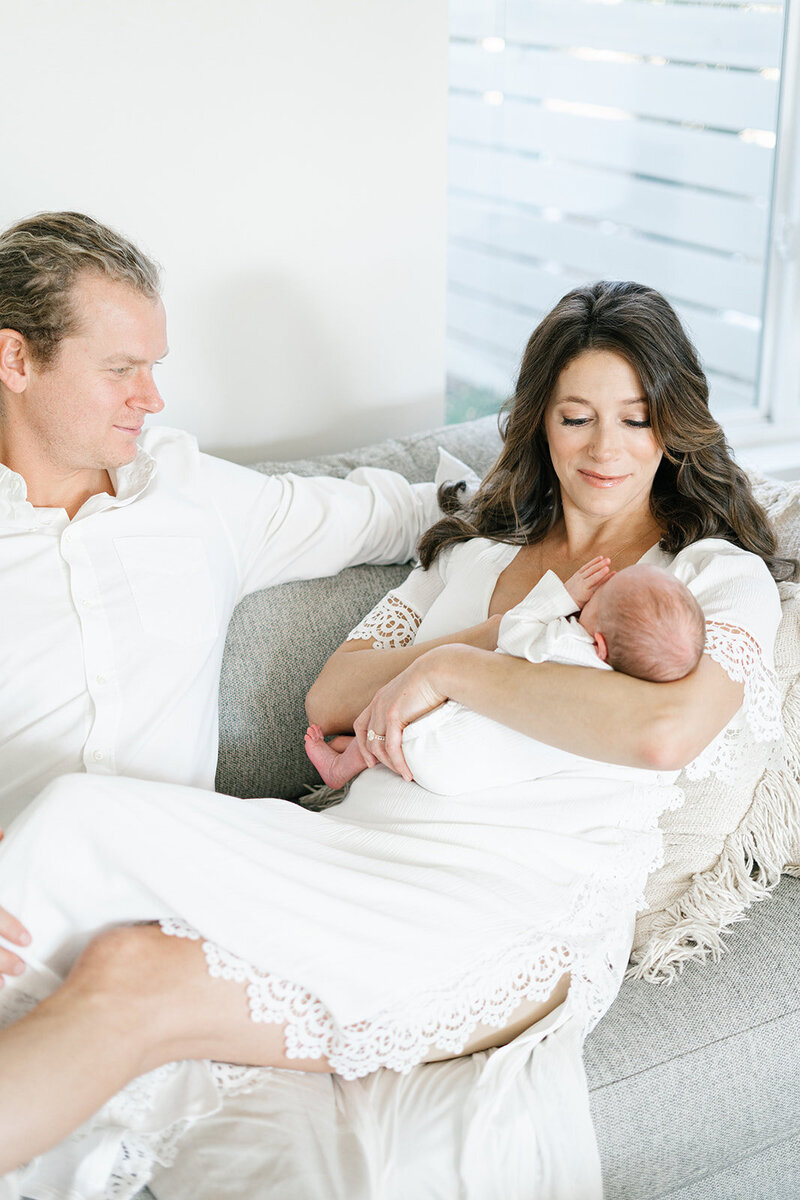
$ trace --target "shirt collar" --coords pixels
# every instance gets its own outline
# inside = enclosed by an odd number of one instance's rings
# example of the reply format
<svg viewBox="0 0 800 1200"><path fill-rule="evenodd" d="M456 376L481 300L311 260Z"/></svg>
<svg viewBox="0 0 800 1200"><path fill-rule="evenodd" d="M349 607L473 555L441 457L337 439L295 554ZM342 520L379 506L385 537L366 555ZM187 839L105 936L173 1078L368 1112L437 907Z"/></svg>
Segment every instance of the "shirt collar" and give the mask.
<svg viewBox="0 0 800 1200"><path fill-rule="evenodd" d="M109 474L116 493L113 497L104 492L91 497L81 508L75 519L82 518L106 509L127 505L141 496L149 485L156 472L156 461L139 445L133 462L117 469L110 469ZM27 484L22 476L0 462L0 526L22 527L35 530L39 524L38 513L53 513L52 509L39 510L27 501Z"/></svg>

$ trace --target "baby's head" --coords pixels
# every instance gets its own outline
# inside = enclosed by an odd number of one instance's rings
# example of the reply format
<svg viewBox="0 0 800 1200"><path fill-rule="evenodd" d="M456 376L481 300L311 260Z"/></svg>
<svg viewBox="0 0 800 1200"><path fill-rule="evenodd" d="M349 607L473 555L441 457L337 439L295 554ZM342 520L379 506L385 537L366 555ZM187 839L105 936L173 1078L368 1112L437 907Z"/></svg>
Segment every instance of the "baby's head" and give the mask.
<svg viewBox="0 0 800 1200"><path fill-rule="evenodd" d="M657 682L680 679L694 669L702 654L705 642L705 620L699 604L686 586L664 570L653 566L635 565L617 572L593 594L580 613L580 622L595 639L599 655L615 669L636 677Z"/></svg>

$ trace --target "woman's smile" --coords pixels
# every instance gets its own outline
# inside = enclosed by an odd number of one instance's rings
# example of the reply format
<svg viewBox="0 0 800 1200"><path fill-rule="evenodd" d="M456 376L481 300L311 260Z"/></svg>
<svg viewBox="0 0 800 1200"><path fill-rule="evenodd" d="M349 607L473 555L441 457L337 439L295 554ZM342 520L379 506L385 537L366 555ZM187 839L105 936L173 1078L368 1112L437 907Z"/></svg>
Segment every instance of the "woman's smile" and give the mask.
<svg viewBox="0 0 800 1200"><path fill-rule="evenodd" d="M618 486L626 481L630 476L629 474L617 475L608 475L585 469L578 469L578 474L583 477L584 481L592 487L603 488L612 488Z"/></svg>

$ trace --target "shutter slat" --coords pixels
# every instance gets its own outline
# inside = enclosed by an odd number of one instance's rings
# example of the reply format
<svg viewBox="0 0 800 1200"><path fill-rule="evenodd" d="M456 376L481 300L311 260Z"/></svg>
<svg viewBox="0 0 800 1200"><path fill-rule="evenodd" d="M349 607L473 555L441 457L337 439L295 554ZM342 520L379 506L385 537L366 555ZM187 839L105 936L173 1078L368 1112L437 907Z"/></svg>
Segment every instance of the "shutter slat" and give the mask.
<svg viewBox="0 0 800 1200"><path fill-rule="evenodd" d="M768 210L751 201L587 168L548 163L499 150L450 145L449 176L453 189L498 200L508 200L539 208L555 208L569 215L609 221L634 229L727 252L739 252L756 259L764 255L768 223Z"/></svg>
<svg viewBox="0 0 800 1200"><path fill-rule="evenodd" d="M619 63L585 61L567 53L509 46L502 54L488 54L478 45L453 43L450 52L450 78L452 87L480 93L497 90L512 96L583 103L619 109L632 114L736 130L774 129L777 108L778 82L754 72L674 65L659 66L641 62Z"/></svg>
<svg viewBox="0 0 800 1200"><path fill-rule="evenodd" d="M453 196L448 210L451 246L483 251L488 257L524 256L558 263L562 268L591 279L630 279L640 281L678 300L722 310L734 310L745 314L758 315L765 271L762 264L714 254L700 248L683 247L618 231L611 233L565 221L553 222L512 211L503 211Z"/></svg>
<svg viewBox="0 0 800 1200"><path fill-rule="evenodd" d="M773 152L766 146L743 142L738 136L713 130L700 130L645 120L606 120L551 111L541 106L509 98L500 108L489 105L477 96L452 94L449 109L450 137L486 147L497 147L529 153L549 154L563 161L616 169L681 183L758 197L767 197L771 186Z"/></svg>
<svg viewBox="0 0 800 1200"><path fill-rule="evenodd" d="M549 48L583 47L650 57L656 56L687 63L709 63L755 69L779 65L782 30L782 14L761 8L734 9L718 6L653 4L624 2L610 7L573 0L507 0L502 35L508 43L521 42ZM469 21L456 14L451 34L457 37L478 38L494 32L494 20L487 22L480 6Z"/></svg>

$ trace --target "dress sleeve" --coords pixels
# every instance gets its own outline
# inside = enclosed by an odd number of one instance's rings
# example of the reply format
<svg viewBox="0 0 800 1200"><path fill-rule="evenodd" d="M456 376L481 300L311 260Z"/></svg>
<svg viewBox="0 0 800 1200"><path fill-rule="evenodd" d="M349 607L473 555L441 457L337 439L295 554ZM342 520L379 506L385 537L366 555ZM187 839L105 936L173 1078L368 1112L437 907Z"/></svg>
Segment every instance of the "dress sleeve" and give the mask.
<svg viewBox="0 0 800 1200"><path fill-rule="evenodd" d="M420 535L440 516L434 483L411 484L397 472L375 468L357 468L344 479L328 477L303 477L292 474L266 476L250 469L202 454L200 466L205 493L217 510L237 558L241 595L280 583L332 575L349 566L367 562L379 564L406 562L413 556Z"/></svg>
<svg viewBox="0 0 800 1200"><path fill-rule="evenodd" d="M373 648L379 649L404 647L413 643L422 620L433 603L445 588L449 552L445 549L427 571L418 565L399 587L388 592L348 635L346 641L372 639Z"/></svg>
<svg viewBox="0 0 800 1200"><path fill-rule="evenodd" d="M745 686L742 707L730 723L686 769L689 779L699 779L714 774L738 779L747 757L752 755L753 743L780 743L783 735L779 692L774 672L774 645L781 614L778 590L765 564L759 557L720 539L704 539L679 554L672 564L672 572L688 586L703 610L706 620L706 643L704 652L724 669L731 679Z"/></svg>

